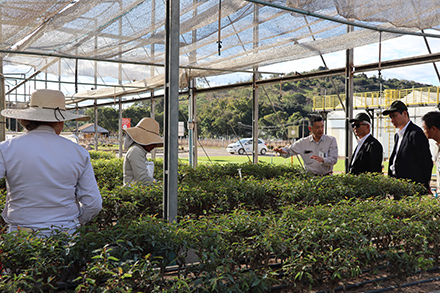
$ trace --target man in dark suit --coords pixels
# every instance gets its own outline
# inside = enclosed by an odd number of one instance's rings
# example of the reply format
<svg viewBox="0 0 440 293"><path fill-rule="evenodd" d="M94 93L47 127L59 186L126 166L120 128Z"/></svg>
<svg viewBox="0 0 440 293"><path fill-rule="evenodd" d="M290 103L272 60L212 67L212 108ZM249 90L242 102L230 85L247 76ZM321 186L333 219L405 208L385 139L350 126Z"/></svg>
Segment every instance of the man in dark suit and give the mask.
<svg viewBox="0 0 440 293"><path fill-rule="evenodd" d="M352 156L349 167L349 173L357 175L361 173L370 172L374 172L381 173L382 171L383 148L380 142L370 134L371 126L371 121L369 116L365 113L359 113L353 119L349 119L352 124L353 130L358 139L358 144Z"/></svg>
<svg viewBox="0 0 440 293"><path fill-rule="evenodd" d="M423 125L423 130L425 134L428 139L432 139L436 142L437 146L437 152L435 156L436 162L435 161L436 166L435 170L436 174L436 187L434 195L437 197L440 192L440 111L431 111L427 113L422 117Z"/></svg>
<svg viewBox="0 0 440 293"><path fill-rule="evenodd" d="M387 110L383 111L383 115L389 115L392 123L399 130L395 137L395 142L393 150L389 160L388 174L393 177L409 179L422 184L426 187L428 193L430 190L430 182L432 173L433 163L428 141L421 128L410 121L408 109L404 103L400 101L394 101Z"/></svg>

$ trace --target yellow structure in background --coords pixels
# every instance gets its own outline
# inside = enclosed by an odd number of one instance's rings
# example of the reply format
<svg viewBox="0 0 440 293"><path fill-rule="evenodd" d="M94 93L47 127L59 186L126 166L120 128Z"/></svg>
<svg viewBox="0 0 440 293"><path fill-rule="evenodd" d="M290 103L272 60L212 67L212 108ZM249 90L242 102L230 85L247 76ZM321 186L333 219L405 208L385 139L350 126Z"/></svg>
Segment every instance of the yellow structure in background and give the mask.
<svg viewBox="0 0 440 293"><path fill-rule="evenodd" d="M405 103L408 107L419 107L428 106L437 107L440 102L439 91L440 93L440 87L420 87L422 88L400 89L387 89L382 92L372 92L354 93L353 98L353 110L375 110L386 109L394 100L400 100ZM343 110L343 107L341 103L345 103L345 94L338 95L317 96L313 97L313 111L319 112L324 111L328 112L338 110ZM395 127L391 123L390 119L383 119L382 129L387 135L388 142L393 141L395 131ZM376 117L376 125L379 125L382 118L383 118L380 112ZM388 143L388 148L392 148L392 143ZM391 149L389 149L387 153L391 153Z"/></svg>
<svg viewBox="0 0 440 293"><path fill-rule="evenodd" d="M387 89L382 92L372 92L354 93L353 98L353 109L386 109L394 100L400 100L408 106L436 106L440 103L439 94L439 87L421 87L423 88L400 89L395 90L391 89ZM343 104L345 100L345 94L338 95L317 96L313 97L313 111L322 111L343 110L341 100Z"/></svg>

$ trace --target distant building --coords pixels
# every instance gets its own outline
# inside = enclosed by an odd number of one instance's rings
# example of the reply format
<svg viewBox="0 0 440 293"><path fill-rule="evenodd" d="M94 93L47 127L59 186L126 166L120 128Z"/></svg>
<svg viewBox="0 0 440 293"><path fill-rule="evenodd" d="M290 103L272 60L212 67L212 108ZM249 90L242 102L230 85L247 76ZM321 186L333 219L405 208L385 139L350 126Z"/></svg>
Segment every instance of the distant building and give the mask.
<svg viewBox="0 0 440 293"><path fill-rule="evenodd" d="M82 126L78 128L78 133L80 133L83 137L84 138L89 138L94 136L95 132L95 124L93 123L87 123L89 124L82 125ZM106 136L110 135L109 134L109 131L106 129L98 125L97 128L97 132L99 136L105 135Z"/></svg>

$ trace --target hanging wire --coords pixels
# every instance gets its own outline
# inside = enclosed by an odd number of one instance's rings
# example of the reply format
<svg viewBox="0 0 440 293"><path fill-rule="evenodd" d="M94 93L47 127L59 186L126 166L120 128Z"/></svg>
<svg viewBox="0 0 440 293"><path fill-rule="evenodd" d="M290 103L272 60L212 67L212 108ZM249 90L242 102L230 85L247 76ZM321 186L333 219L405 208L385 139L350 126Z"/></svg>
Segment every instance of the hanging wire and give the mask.
<svg viewBox="0 0 440 293"><path fill-rule="evenodd" d="M379 54L378 69L379 87L379 94L382 99L383 96L382 82L381 65L381 49L382 43L381 45L382 39L382 31L380 31L379 34Z"/></svg>
<svg viewBox="0 0 440 293"><path fill-rule="evenodd" d="M382 33L380 30L379 35L379 55L378 70L378 74L380 80L381 77L381 43L382 37Z"/></svg>
<svg viewBox="0 0 440 293"><path fill-rule="evenodd" d="M438 79L440 82L440 75L439 71L435 62L432 63ZM427 49L429 54L432 54L432 51L431 50L426 36L424 36L425 46L426 44ZM421 30L422 33L424 33L424 30Z"/></svg>
<svg viewBox="0 0 440 293"><path fill-rule="evenodd" d="M336 93L336 94L344 112L346 112L345 107L345 106L341 97L338 90L333 77L329 77L330 80L332 84L333 88ZM313 41L316 41L315 35L314 34L305 15L303 15L303 17L311 34ZM319 53L320 57L326 70L329 70L329 67L328 67L324 58L324 57L320 51Z"/></svg>
<svg viewBox="0 0 440 293"><path fill-rule="evenodd" d="M234 128L228 120L228 124L234 133L235 136L243 149L245 149L241 141L241 139L236 132ZM200 147L201 147L205 154L211 164L214 164L214 162L212 162L204 147L199 139L197 138L198 143ZM252 162L251 158L250 158L248 153L245 150L245 153L247 157L249 162ZM205 81L210 87L209 82L206 77L203 77ZM179 110L179 111L186 120L189 120L185 117L187 116ZM218 101L213 92L212 94L217 101ZM221 113L224 114L224 113L225 112Z"/></svg>
<svg viewBox="0 0 440 293"><path fill-rule="evenodd" d="M221 53L222 44L221 37L221 0L219 0L219 5L218 22L218 41L216 42L218 45L218 54L220 57Z"/></svg>
<svg viewBox="0 0 440 293"><path fill-rule="evenodd" d="M271 105L272 109L275 113L279 124L283 126L282 127L289 142L290 144L290 141L287 130L284 125L284 124L281 123L281 120L279 116L277 111L275 109L274 105L269 96L264 86L262 86L263 89ZM302 163L297 154L294 156L298 159L299 165L300 163L301 168L304 168ZM280 98L282 98L282 93L281 86L282 88L282 83L280 80Z"/></svg>
<svg viewBox="0 0 440 293"><path fill-rule="evenodd" d="M199 145L202 149L205 154L205 155L208 159L211 164L213 164L213 163L210 158L204 147L201 143L199 139L197 137L197 140L199 144ZM186 121L188 121L188 117L179 109L179 111Z"/></svg>
<svg viewBox="0 0 440 293"><path fill-rule="evenodd" d="M285 134L290 144L290 142L291 142L289 138L287 129L285 128L284 124L281 123L281 120L278 113L275 109L274 105L264 86L262 86L263 90L264 90L265 94L271 105L273 111L276 115L278 122L282 127ZM278 97L282 98L282 93L281 86L282 88L282 83L280 80L280 96Z"/></svg>
<svg viewBox="0 0 440 293"><path fill-rule="evenodd" d="M236 132L234 128L231 124L229 120L228 122L227 122L230 127L234 133L235 137L237 137L238 141L243 149L245 149L241 141L241 139ZM246 150L245 153L247 157L249 162L253 162L252 161ZM204 78L205 82L210 86L209 82L205 76ZM213 92L212 94L217 101L219 100L215 97L215 96ZM221 113L224 114L224 113L225 112Z"/></svg>

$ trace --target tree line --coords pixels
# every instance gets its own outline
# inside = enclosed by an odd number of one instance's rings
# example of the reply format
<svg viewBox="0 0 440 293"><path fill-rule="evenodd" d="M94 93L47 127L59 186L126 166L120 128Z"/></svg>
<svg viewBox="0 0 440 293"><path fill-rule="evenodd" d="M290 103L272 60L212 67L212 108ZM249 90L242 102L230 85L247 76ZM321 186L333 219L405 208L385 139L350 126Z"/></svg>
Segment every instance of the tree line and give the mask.
<svg viewBox="0 0 440 293"><path fill-rule="evenodd" d="M312 97L318 95L344 93L345 89L345 76L339 76L335 77L326 77L308 80L295 81L269 85L259 86L259 117L258 121L260 132L260 137L267 139L275 138L280 139L287 139L287 130L290 125L301 125L312 112ZM197 95L197 110L198 132L199 137L211 138L232 137L252 137L251 129L252 121L252 88L236 88L218 92L214 92ZM359 74L354 76L354 92L378 91L382 89L399 89L432 86L412 81L395 79L383 79L375 76L369 77L365 74ZM98 116L99 125L114 133L118 133L119 121L118 109L111 107L99 107ZM151 105L149 101L135 103L123 110L122 117L131 119L131 126L135 126L143 117L150 117ZM188 97L180 97L179 106L179 121L188 121ZM159 123L163 132L164 104L162 100L155 103L155 118ZM84 112L94 121L94 109L90 108ZM302 131L305 131L304 135L308 135L307 125L299 128L298 136L302 136ZM74 128L73 121L66 125L70 128ZM322 70L325 68L321 67L316 70Z"/></svg>

